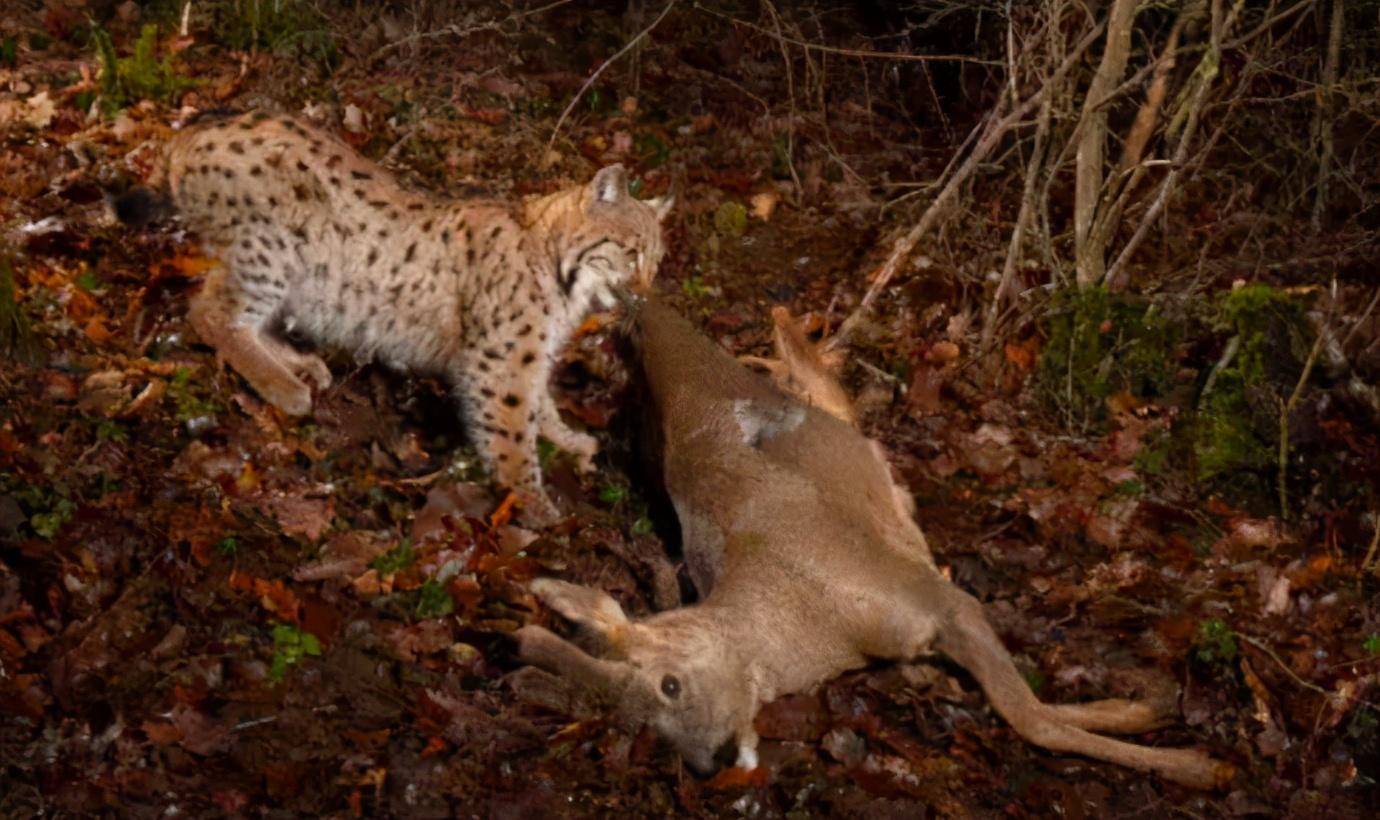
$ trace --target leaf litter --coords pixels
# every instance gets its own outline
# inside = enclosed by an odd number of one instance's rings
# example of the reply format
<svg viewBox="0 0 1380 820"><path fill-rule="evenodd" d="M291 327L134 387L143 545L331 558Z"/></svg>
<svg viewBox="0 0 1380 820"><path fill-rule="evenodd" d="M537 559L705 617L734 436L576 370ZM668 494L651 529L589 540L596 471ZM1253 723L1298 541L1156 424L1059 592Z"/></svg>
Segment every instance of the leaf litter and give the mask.
<svg viewBox="0 0 1380 820"><path fill-rule="evenodd" d="M519 665L509 634L543 614L521 585L536 574L557 573L609 590L639 614L680 599L673 539L627 443L629 374L610 318L587 321L555 381L562 410L599 433L608 456L594 484L553 458L547 476L575 515L551 532L523 532L475 465L438 384L335 361L339 382L304 421L281 418L192 340L184 319L186 294L213 264L174 233L133 235L107 224L99 187L147 173L149 141L192 109L251 104L314 70L289 49L242 57L213 39L143 46L164 68L208 79L183 87L166 73L168 101L129 101L115 117L89 117L97 60L74 39L73 3L4 25L60 38L13 69L29 90L0 92L5 242L15 248L15 299L39 345L36 357L6 361L0 378L0 765L5 811L165 810L409 816L579 814L1129 814L1157 804L1192 813L1265 815L1286 800L1305 816L1347 816L1380 778L1380 641L1374 580L1361 578L1335 544L1370 534L1352 516L1290 524L1203 493L1157 449L1176 408L1119 394L1107 398L1107 431L1069 438L1029 394L1042 352L1039 334L1003 341L999 390L970 380L965 316L907 308L878 315L849 374L870 432L886 444L950 575L980 596L1031 685L1050 701L1169 692L1184 718L1153 734L1164 745L1208 744L1249 773L1226 795L1192 795L1116 768L1034 752L991 713L970 682L945 667L871 668L768 705L758 717L765 768L694 779L652 733L618 728L568 684ZM667 54L633 103L599 108L573 128L575 151L546 154L540 127L583 77L557 46L540 47L530 66L509 63L492 39L459 59L451 114L401 50L378 77L361 76L348 53L325 102L275 97L277 104L318 106L365 152L393 159L437 187L547 190L605 160L632 162L643 185L683 185L662 277L677 304L738 355L766 352L772 303L785 303L822 331L861 296L879 239L868 193L812 164L802 180L819 205L803 210L792 185L772 177L772 144L732 107L691 113L677 130L676 83L700 70ZM1374 453L1374 436L1340 416L1328 435ZM147 30L124 18L107 24L122 52ZM950 288L931 272L919 288Z"/></svg>

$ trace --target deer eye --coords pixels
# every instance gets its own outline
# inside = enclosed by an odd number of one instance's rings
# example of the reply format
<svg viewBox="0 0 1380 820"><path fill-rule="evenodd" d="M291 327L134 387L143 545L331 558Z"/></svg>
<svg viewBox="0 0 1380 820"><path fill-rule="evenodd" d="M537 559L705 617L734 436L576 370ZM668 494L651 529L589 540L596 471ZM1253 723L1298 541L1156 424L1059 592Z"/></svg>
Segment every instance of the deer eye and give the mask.
<svg viewBox="0 0 1380 820"><path fill-rule="evenodd" d="M681 689L681 684L676 676L668 674L663 677L660 687L663 694L669 698L675 699L679 696Z"/></svg>

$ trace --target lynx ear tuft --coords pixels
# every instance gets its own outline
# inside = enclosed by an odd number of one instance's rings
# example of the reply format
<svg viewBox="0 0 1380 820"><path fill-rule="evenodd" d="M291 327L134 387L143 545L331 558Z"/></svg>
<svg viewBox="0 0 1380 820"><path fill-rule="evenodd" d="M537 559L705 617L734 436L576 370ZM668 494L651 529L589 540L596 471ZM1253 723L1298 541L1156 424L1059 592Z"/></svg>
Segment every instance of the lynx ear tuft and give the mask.
<svg viewBox="0 0 1380 820"><path fill-rule="evenodd" d="M591 201L608 204L617 203L628 195L626 170L622 164L615 164L600 169L596 174L590 184Z"/></svg>

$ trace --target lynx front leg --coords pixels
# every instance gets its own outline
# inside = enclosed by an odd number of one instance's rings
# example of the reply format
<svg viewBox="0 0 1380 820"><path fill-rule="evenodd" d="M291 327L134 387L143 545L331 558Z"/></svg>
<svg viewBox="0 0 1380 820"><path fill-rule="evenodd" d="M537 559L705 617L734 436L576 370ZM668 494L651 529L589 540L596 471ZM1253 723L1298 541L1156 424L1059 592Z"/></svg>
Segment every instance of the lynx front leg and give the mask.
<svg viewBox="0 0 1380 820"><path fill-rule="evenodd" d="M553 399L542 381L544 385L537 391L538 395L533 398L537 404L539 434L560 449L576 456L578 465L583 472L591 472L593 468L593 458L599 448L597 439L586 433L574 430L567 426L560 416Z"/></svg>
<svg viewBox="0 0 1380 820"><path fill-rule="evenodd" d="M311 391L280 357L282 344L266 334L263 327L277 306L269 294L240 291L227 280L231 274L224 268L217 268L209 274L200 292L193 298L189 313L190 322L202 340L216 349L218 355L247 380L260 396L286 413L295 416L309 414L312 404Z"/></svg>
<svg viewBox="0 0 1380 820"><path fill-rule="evenodd" d="M457 391L469 417L471 434L480 452L494 472L499 483L517 493L522 507L524 520L536 526L547 526L559 519L559 512L544 490L536 450L537 421L539 401L533 378L515 378L524 374L519 366L505 365L499 360L487 356L461 376L457 374Z"/></svg>

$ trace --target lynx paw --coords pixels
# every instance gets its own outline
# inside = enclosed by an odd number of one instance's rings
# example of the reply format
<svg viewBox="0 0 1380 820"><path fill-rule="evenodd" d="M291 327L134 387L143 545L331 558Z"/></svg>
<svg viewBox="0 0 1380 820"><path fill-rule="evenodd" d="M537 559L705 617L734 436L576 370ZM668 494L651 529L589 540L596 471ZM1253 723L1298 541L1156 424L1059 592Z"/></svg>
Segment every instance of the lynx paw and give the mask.
<svg viewBox="0 0 1380 820"><path fill-rule="evenodd" d="M312 383L318 393L327 389L332 385L332 376L329 369L320 357L309 354L300 354L300 357L291 363L291 368L298 377Z"/></svg>
<svg viewBox="0 0 1380 820"><path fill-rule="evenodd" d="M565 440L560 443L560 447L575 456L577 465L581 472L588 473L594 471L593 459L600 449L597 439L588 434L567 429Z"/></svg>
<svg viewBox="0 0 1380 820"><path fill-rule="evenodd" d="M523 524L534 529L543 529L551 526L561 520L562 516L559 510L546 494L541 491L532 492L528 491L520 491L518 495L520 510L520 517Z"/></svg>
<svg viewBox="0 0 1380 820"><path fill-rule="evenodd" d="M293 416L304 416L310 414L312 407L312 395L310 389L304 384L299 381L294 384L278 386L261 390L264 399L288 415Z"/></svg>
<svg viewBox="0 0 1380 820"><path fill-rule="evenodd" d="M599 442L593 435L573 430L561 423L549 424L542 434L561 450L575 456L577 465L581 472L586 473L592 472L594 468L593 459L599 450Z"/></svg>

